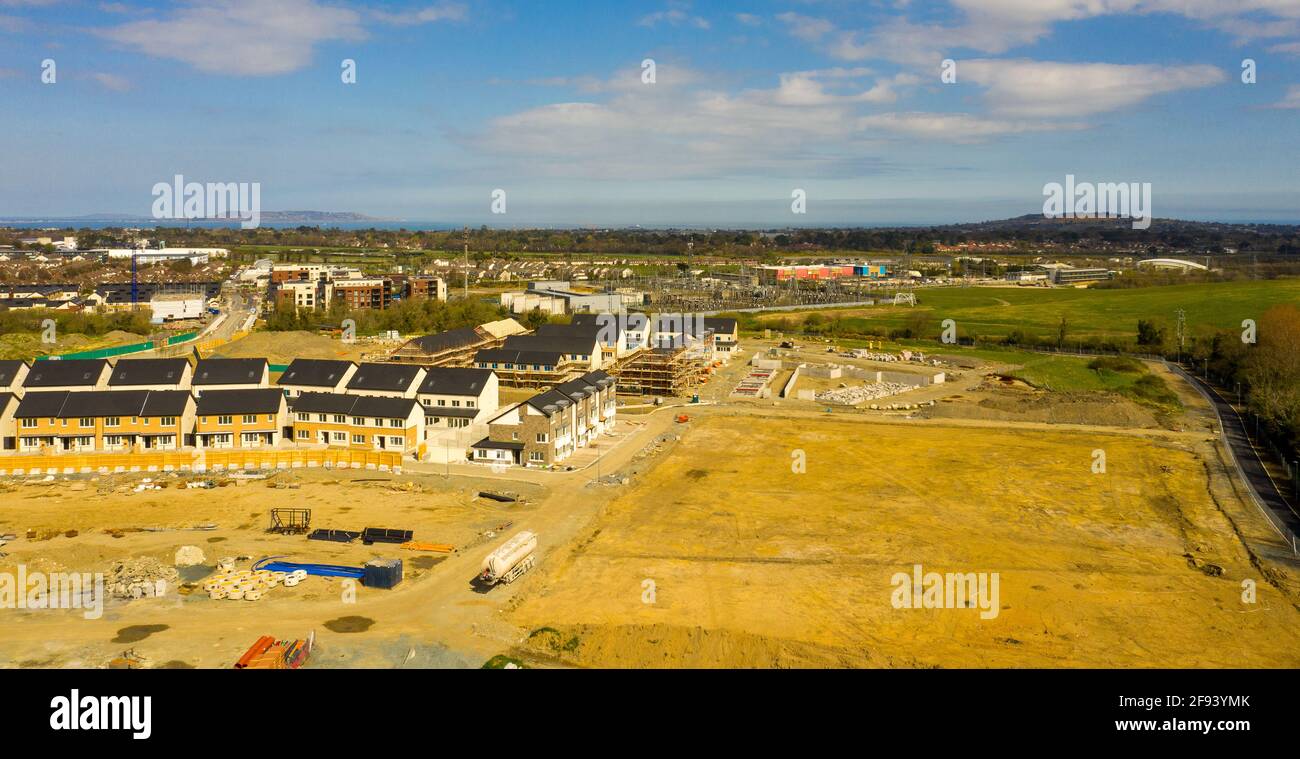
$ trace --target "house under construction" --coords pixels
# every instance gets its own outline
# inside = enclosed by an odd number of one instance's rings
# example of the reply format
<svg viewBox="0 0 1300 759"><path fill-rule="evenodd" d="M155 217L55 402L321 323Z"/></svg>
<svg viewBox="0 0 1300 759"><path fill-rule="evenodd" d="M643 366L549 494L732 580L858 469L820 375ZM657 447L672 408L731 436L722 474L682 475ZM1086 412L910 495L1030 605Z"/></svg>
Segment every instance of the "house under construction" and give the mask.
<svg viewBox="0 0 1300 759"><path fill-rule="evenodd" d="M513 319L505 319L470 328L460 328L412 339L385 358L392 363L412 363L426 366L465 367L474 366L474 357L479 351L497 348L503 345L507 337L527 332L525 328Z"/></svg>
<svg viewBox="0 0 1300 759"><path fill-rule="evenodd" d="M625 359L611 373L618 378L618 390L619 394L670 396L683 394L689 389L705 382L713 366L700 351L684 347L663 347L643 350Z"/></svg>

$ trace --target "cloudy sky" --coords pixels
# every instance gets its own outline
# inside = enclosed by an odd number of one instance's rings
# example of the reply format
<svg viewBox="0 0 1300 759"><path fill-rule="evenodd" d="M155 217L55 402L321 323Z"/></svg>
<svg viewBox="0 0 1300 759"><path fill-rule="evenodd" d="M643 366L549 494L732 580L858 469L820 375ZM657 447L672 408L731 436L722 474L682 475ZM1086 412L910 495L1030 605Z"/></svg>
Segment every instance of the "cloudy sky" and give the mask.
<svg viewBox="0 0 1300 759"><path fill-rule="evenodd" d="M335 210L411 220L499 225L682 224L748 225L926 223L988 219L1041 211L1043 186L1073 173L1080 181L1152 183L1155 215L1203 219L1300 221L1300 0L794 0L626 2L487 0L365 4L318 0L217 0L159 3L76 0L0 0L0 217L150 213L152 186L180 174L192 182L260 182L263 210ZM807 215L791 215L793 190L807 192ZM492 191L507 192L506 215L490 214ZM356 83L342 82L343 61L355 61ZM1243 82L1244 60L1254 60L1254 83ZM52 61L55 83L41 82Z"/></svg>

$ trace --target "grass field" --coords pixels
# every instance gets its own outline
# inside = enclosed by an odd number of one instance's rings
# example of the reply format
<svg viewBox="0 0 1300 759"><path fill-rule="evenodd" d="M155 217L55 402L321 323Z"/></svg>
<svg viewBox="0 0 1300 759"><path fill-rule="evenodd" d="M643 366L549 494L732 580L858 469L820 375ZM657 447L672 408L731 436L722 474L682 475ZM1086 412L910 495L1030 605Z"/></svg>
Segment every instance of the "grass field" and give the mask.
<svg viewBox="0 0 1300 759"><path fill-rule="evenodd" d="M1208 473L1198 453L1178 445L1097 433L877 424L738 416L699 419L661 465L609 506L586 538L568 555L546 557L544 582L509 614L512 622L535 633L528 645L565 661L592 666L818 667L1297 666L1300 614L1283 592L1259 580L1259 604L1243 604L1241 582L1261 577L1215 500L1247 513ZM1000 596L996 618L982 618L977 608L898 609L891 600L892 577L919 564L927 571L999 573ZM1089 470L1096 449L1107 452L1106 474ZM806 474L792 470L792 451L806 455Z"/></svg>
<svg viewBox="0 0 1300 759"><path fill-rule="evenodd" d="M1300 278L1139 288L1123 290L959 287L917 289L918 307L888 306L818 310L824 317L840 319L845 329L900 328L916 310L928 312L933 318L932 330L938 335L941 320L954 319L960 335L1004 335L1019 329L1043 335L1054 335L1062 315L1068 320L1070 337L1134 337L1139 319L1145 319L1169 326L1168 335L1172 338L1177 309L1183 308L1190 327L1239 328L1243 318L1256 318L1271 305L1300 302ZM762 314L758 321L770 324L785 319L800 320L812 311Z"/></svg>

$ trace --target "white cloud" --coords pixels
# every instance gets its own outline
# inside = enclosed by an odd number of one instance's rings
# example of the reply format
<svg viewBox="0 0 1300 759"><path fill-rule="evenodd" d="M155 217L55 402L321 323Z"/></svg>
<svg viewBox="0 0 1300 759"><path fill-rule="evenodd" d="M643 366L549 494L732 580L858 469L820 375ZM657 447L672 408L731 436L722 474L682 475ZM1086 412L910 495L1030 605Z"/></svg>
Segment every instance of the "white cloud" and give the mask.
<svg viewBox="0 0 1300 759"><path fill-rule="evenodd" d="M181 61L205 72L234 75L265 76L289 73L310 64L316 44L335 40L359 40L365 36L357 13L349 9L323 5L313 0L279 0L269 3L252 0L210 0L206 3L185 6L162 20L140 20L100 30L99 34L107 39L150 56Z"/></svg>
<svg viewBox="0 0 1300 759"><path fill-rule="evenodd" d="M90 73L90 77L106 89L116 92L124 92L131 89L131 83L124 77L115 74L103 72Z"/></svg>
<svg viewBox="0 0 1300 759"><path fill-rule="evenodd" d="M1271 107L1280 109L1300 109L1300 85L1290 85L1285 96Z"/></svg>
<svg viewBox="0 0 1300 759"><path fill-rule="evenodd" d="M990 112L996 115L1026 118L1065 118L1086 116L1133 106L1159 94L1220 84L1228 80L1226 73L1216 67L1207 65L1175 66L1145 65L1124 65L1100 63L1062 63L1026 60L1003 60L977 59L959 61L957 65L958 82L973 82L985 90L984 100Z"/></svg>
<svg viewBox="0 0 1300 759"><path fill-rule="evenodd" d="M1045 121L1005 120L984 118L965 113L942 113L904 112L872 115L861 118L857 124L864 129L877 130L926 139L960 143L975 143L999 136L1032 132L1086 129L1084 124Z"/></svg>
<svg viewBox="0 0 1300 759"><path fill-rule="evenodd" d="M638 25L648 27L654 27L662 23L674 26L680 26L684 25L704 30L710 29L711 25L708 20L691 14L686 10L687 5L675 2L671 8L644 15L637 21Z"/></svg>
<svg viewBox="0 0 1300 759"><path fill-rule="evenodd" d="M424 8L399 12L388 12L380 10L372 10L371 14L375 19L384 23L401 26L408 26L447 21L465 21L468 17L468 7L462 3L456 2L440 2Z"/></svg>

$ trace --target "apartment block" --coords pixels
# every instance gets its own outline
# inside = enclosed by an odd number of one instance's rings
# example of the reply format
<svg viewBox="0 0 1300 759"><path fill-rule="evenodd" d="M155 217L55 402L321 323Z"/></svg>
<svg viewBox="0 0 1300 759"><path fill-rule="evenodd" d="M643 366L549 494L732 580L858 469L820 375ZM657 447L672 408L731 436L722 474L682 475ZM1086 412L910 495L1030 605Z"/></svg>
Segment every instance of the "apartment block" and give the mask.
<svg viewBox="0 0 1300 759"><path fill-rule="evenodd" d="M471 446L472 460L478 463L520 465L534 467L549 467L561 463L579 448L587 446L602 433L612 429L616 419L616 379L602 371L594 371L538 394L491 419L488 424L488 436Z"/></svg>

